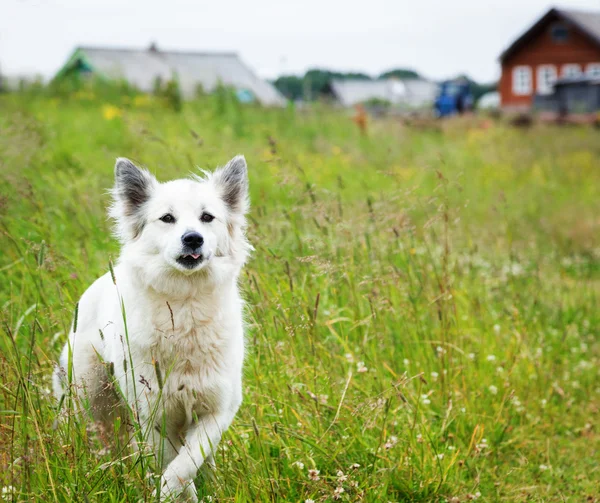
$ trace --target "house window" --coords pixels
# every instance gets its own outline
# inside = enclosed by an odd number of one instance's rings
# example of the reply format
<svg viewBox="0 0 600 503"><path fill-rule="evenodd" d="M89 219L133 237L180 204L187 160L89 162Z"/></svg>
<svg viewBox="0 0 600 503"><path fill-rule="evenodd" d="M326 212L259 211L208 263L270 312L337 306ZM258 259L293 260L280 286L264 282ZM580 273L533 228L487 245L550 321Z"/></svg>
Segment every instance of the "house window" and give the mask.
<svg viewBox="0 0 600 503"><path fill-rule="evenodd" d="M580 76L582 72L581 67L579 64L567 64L562 67L562 76L568 78L572 78Z"/></svg>
<svg viewBox="0 0 600 503"><path fill-rule="evenodd" d="M560 23L555 23L551 28L551 37L554 42L559 43L563 43L567 41L569 33L568 34L568 29L564 24Z"/></svg>
<svg viewBox="0 0 600 503"><path fill-rule="evenodd" d="M543 95L552 93L553 85L557 78L557 68L553 65L540 65L537 69L537 89L538 93Z"/></svg>
<svg viewBox="0 0 600 503"><path fill-rule="evenodd" d="M532 91L532 72L530 67L522 65L523 66L517 66L513 69L512 74L512 82L513 94L522 96L526 95L530 95Z"/></svg>
<svg viewBox="0 0 600 503"><path fill-rule="evenodd" d="M593 78L600 78L600 62L596 63L591 63L587 65L586 69L586 73L588 77Z"/></svg>

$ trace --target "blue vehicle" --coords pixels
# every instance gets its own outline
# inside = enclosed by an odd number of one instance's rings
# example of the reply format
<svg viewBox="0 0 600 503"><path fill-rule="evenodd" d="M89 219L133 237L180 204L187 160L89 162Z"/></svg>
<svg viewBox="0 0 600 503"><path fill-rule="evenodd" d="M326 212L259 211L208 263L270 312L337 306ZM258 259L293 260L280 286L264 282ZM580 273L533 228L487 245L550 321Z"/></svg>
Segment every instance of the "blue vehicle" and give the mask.
<svg viewBox="0 0 600 503"><path fill-rule="evenodd" d="M465 79L456 79L442 82L440 86L440 91L434 103L434 112L437 117L446 117L458 114L462 114L472 109L473 105L473 96L471 92L469 82Z"/></svg>

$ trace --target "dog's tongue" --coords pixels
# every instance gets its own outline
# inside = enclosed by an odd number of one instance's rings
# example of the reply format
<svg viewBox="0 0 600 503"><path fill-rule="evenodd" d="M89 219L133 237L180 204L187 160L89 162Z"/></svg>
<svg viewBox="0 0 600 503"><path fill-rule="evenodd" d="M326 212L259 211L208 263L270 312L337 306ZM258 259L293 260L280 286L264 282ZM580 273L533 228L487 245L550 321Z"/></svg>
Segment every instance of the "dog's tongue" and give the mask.
<svg viewBox="0 0 600 503"><path fill-rule="evenodd" d="M196 260L197 259L201 256L198 254L191 254L191 257Z"/></svg>

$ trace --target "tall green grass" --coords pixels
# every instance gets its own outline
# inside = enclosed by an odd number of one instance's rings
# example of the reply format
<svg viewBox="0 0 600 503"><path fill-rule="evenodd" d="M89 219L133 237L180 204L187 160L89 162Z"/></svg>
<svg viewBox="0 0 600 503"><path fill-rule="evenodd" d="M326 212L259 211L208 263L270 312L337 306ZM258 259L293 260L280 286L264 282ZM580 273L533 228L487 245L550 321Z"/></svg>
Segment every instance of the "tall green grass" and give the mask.
<svg viewBox="0 0 600 503"><path fill-rule="evenodd" d="M115 454L88 417L67 413L68 421L57 421L57 405L50 395L52 364L64 344L79 295L119 255L105 213L115 156L127 156L149 167L162 181L223 163L235 154L245 153L250 169L252 209L248 234L256 250L242 277L248 323L244 405L218 449L216 480L197 480L204 501L451 501L578 501L598 497L600 442L596 424L600 405L599 359L600 221L600 137L597 130L535 127L527 132L470 120L445 123L442 129L414 130L390 120L371 122L366 138L344 113L316 107L306 111L257 109L238 105L224 95L186 104L179 114L150 99L125 97L105 102L85 93L74 100L4 97L0 102L0 321L0 486L7 501L152 501L154 460L126 449Z"/></svg>

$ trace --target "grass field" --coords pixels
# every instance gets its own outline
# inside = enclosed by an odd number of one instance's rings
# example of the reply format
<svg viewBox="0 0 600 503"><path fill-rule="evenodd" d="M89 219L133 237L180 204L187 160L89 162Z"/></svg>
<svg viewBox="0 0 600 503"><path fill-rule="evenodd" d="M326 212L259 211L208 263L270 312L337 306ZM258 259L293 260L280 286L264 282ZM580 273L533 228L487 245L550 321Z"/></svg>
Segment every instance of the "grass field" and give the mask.
<svg viewBox="0 0 600 503"><path fill-rule="evenodd" d="M132 502L152 500L152 460L128 451L116 457L104 446L88 418L56 423L56 404L50 394L52 365L65 341L78 297L119 253L105 213L115 156L127 156L150 168L160 180L185 176L199 167L212 168L244 152L250 168L252 209L248 234L256 250L242 278L249 320L244 404L218 450L216 481L198 481L205 502L309 501L420 502L448 501L565 502L600 501L600 131L592 129L541 127L518 131L495 123L483 129L473 120L447 122L440 130L411 129L392 121L371 122L368 136L363 138L348 116L324 109L271 111L239 106L219 96L188 104L177 114L143 97L104 102L82 94L75 100L7 96L0 99L0 485L5 501L81 501Z"/></svg>

